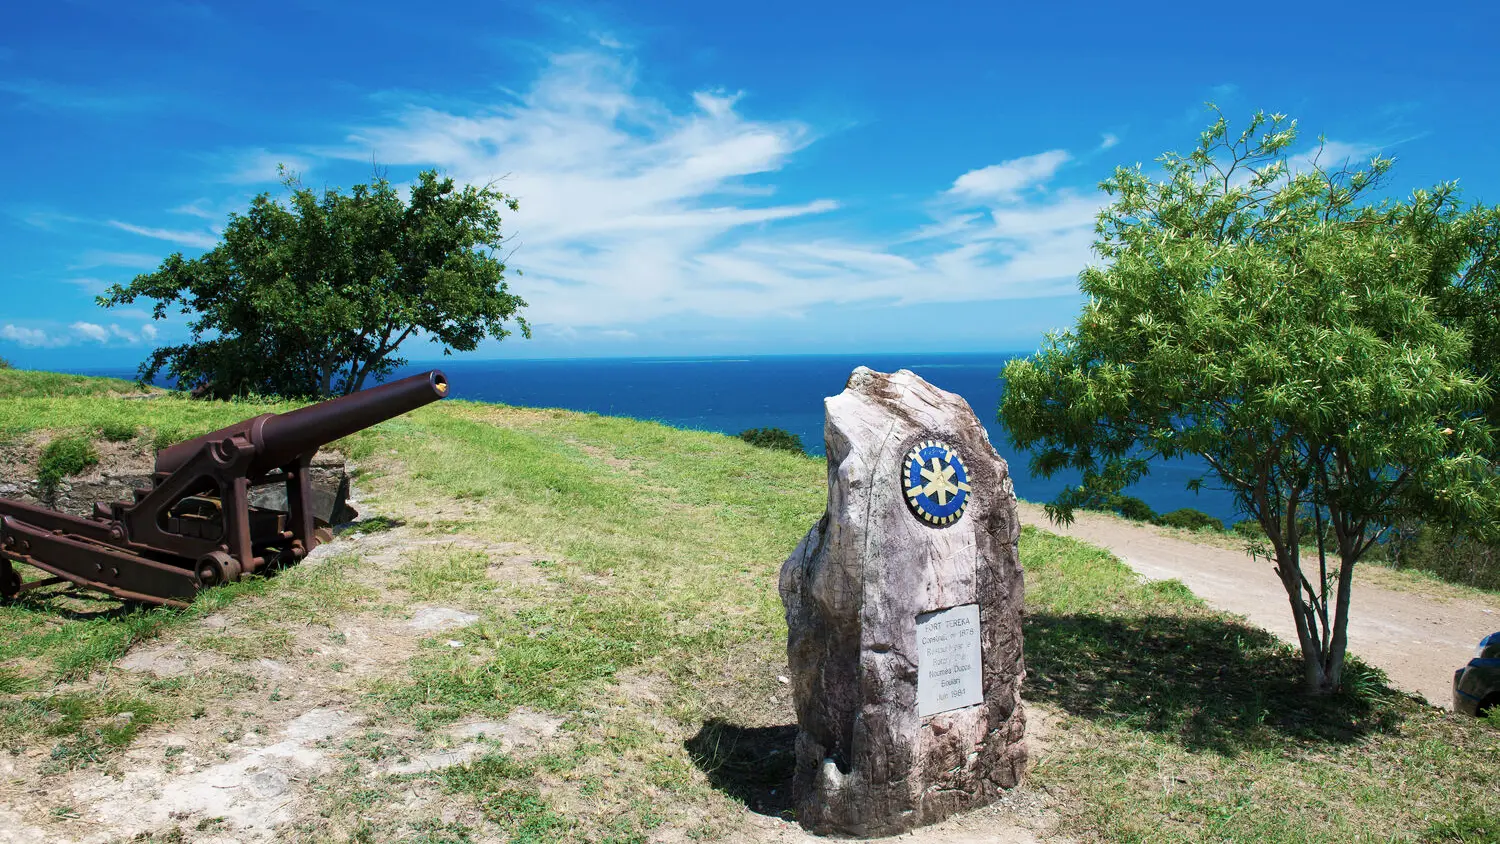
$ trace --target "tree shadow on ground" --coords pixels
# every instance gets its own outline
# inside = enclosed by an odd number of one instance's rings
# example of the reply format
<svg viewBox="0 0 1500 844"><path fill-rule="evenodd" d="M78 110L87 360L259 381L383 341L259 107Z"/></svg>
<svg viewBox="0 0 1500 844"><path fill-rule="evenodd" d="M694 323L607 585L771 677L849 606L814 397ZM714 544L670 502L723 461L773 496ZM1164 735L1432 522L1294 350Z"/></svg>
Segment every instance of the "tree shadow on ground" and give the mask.
<svg viewBox="0 0 1500 844"><path fill-rule="evenodd" d="M1346 666L1346 690L1338 695L1310 696L1302 691L1300 653L1263 630L1212 616L1069 614L1029 614L1024 623L1027 677L1022 698L1095 722L1165 735L1189 751L1213 751L1230 757L1246 751L1289 749L1313 743L1348 744L1397 727L1404 718L1403 707L1391 704L1403 694L1387 687L1383 674L1351 657ZM795 764L796 725L748 727L712 718L684 745L695 765L705 772L713 786L761 814L792 819L791 790Z"/></svg>
<svg viewBox="0 0 1500 844"><path fill-rule="evenodd" d="M746 805L752 812L793 820L791 793L796 760L795 743L798 730L796 724L768 727L746 727L718 719L711 719L704 723L698 733L683 743L693 763L705 773L713 786Z"/></svg>
<svg viewBox="0 0 1500 844"><path fill-rule="evenodd" d="M1345 692L1315 697L1303 692L1300 653L1263 630L1211 617L1165 615L1037 614L1027 616L1024 627L1027 675L1022 697L1095 721L1172 736L1185 748L1234 755L1250 749L1272 749L1315 742L1345 744L1393 728L1403 719L1398 707L1382 704L1396 693L1387 687L1382 673L1350 657L1345 670Z"/></svg>

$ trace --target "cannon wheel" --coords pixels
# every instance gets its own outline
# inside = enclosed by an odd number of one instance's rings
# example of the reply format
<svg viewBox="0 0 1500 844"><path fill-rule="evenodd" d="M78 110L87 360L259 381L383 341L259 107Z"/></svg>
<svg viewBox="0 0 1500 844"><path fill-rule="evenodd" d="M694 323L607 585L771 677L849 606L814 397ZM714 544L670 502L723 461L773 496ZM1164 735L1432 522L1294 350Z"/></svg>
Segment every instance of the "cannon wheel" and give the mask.
<svg viewBox="0 0 1500 844"><path fill-rule="evenodd" d="M239 563L233 556L221 551L214 551L199 559L196 569L196 573L202 589L238 581L241 576L241 568Z"/></svg>

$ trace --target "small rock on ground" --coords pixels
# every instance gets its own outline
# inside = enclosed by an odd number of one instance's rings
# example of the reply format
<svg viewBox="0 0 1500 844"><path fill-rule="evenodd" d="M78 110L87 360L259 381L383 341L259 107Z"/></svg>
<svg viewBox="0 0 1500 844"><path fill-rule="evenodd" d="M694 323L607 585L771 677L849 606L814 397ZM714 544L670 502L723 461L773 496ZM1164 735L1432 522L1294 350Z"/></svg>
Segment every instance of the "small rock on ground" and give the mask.
<svg viewBox="0 0 1500 844"><path fill-rule="evenodd" d="M409 626L419 630L434 631L466 626L479 621L479 615L449 608L439 607L425 607L418 610L408 622Z"/></svg>

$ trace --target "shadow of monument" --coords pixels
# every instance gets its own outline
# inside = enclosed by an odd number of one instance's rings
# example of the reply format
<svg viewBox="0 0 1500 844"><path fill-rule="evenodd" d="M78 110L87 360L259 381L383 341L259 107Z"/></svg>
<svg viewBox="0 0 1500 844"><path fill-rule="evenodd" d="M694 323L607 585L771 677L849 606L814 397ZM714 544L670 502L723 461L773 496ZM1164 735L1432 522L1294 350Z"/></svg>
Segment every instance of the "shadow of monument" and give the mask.
<svg viewBox="0 0 1500 844"><path fill-rule="evenodd" d="M1027 674L1022 697L1085 718L1170 736L1188 750L1213 750L1225 755L1313 742L1349 744L1370 733L1388 731L1403 720L1398 708L1381 702L1400 693L1387 689L1383 674L1350 657L1345 668L1345 692L1315 697L1303 691L1300 653L1264 631L1237 623L1198 617L1039 613L1027 616L1024 623Z"/></svg>
<svg viewBox="0 0 1500 844"><path fill-rule="evenodd" d="M683 743L693 763L705 773L714 787L745 804L751 811L788 820L794 819L791 796L796 757L795 744L798 729L795 724L770 727L745 727L718 719L711 719L703 724L698 733Z"/></svg>

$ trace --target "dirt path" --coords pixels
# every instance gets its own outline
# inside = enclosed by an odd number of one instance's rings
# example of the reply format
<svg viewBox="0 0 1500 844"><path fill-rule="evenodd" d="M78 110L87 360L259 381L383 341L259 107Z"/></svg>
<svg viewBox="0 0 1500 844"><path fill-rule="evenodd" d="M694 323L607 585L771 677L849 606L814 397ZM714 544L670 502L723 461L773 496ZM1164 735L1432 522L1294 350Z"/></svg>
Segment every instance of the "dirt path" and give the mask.
<svg viewBox="0 0 1500 844"><path fill-rule="evenodd" d="M1456 597L1446 598L1384 588L1356 580L1348 633L1351 652L1384 670L1397 687L1420 694L1434 704L1451 709L1453 671L1471 657L1477 641L1500 628L1500 600ZM1154 580L1176 578L1214 607L1243 616L1294 645L1297 641L1287 597L1267 562L1252 559L1245 553L1190 542L1164 535L1150 526L1133 524L1108 516L1080 514L1072 526L1061 528L1048 521L1040 505L1020 504L1022 522L1106 548L1144 577Z"/></svg>

